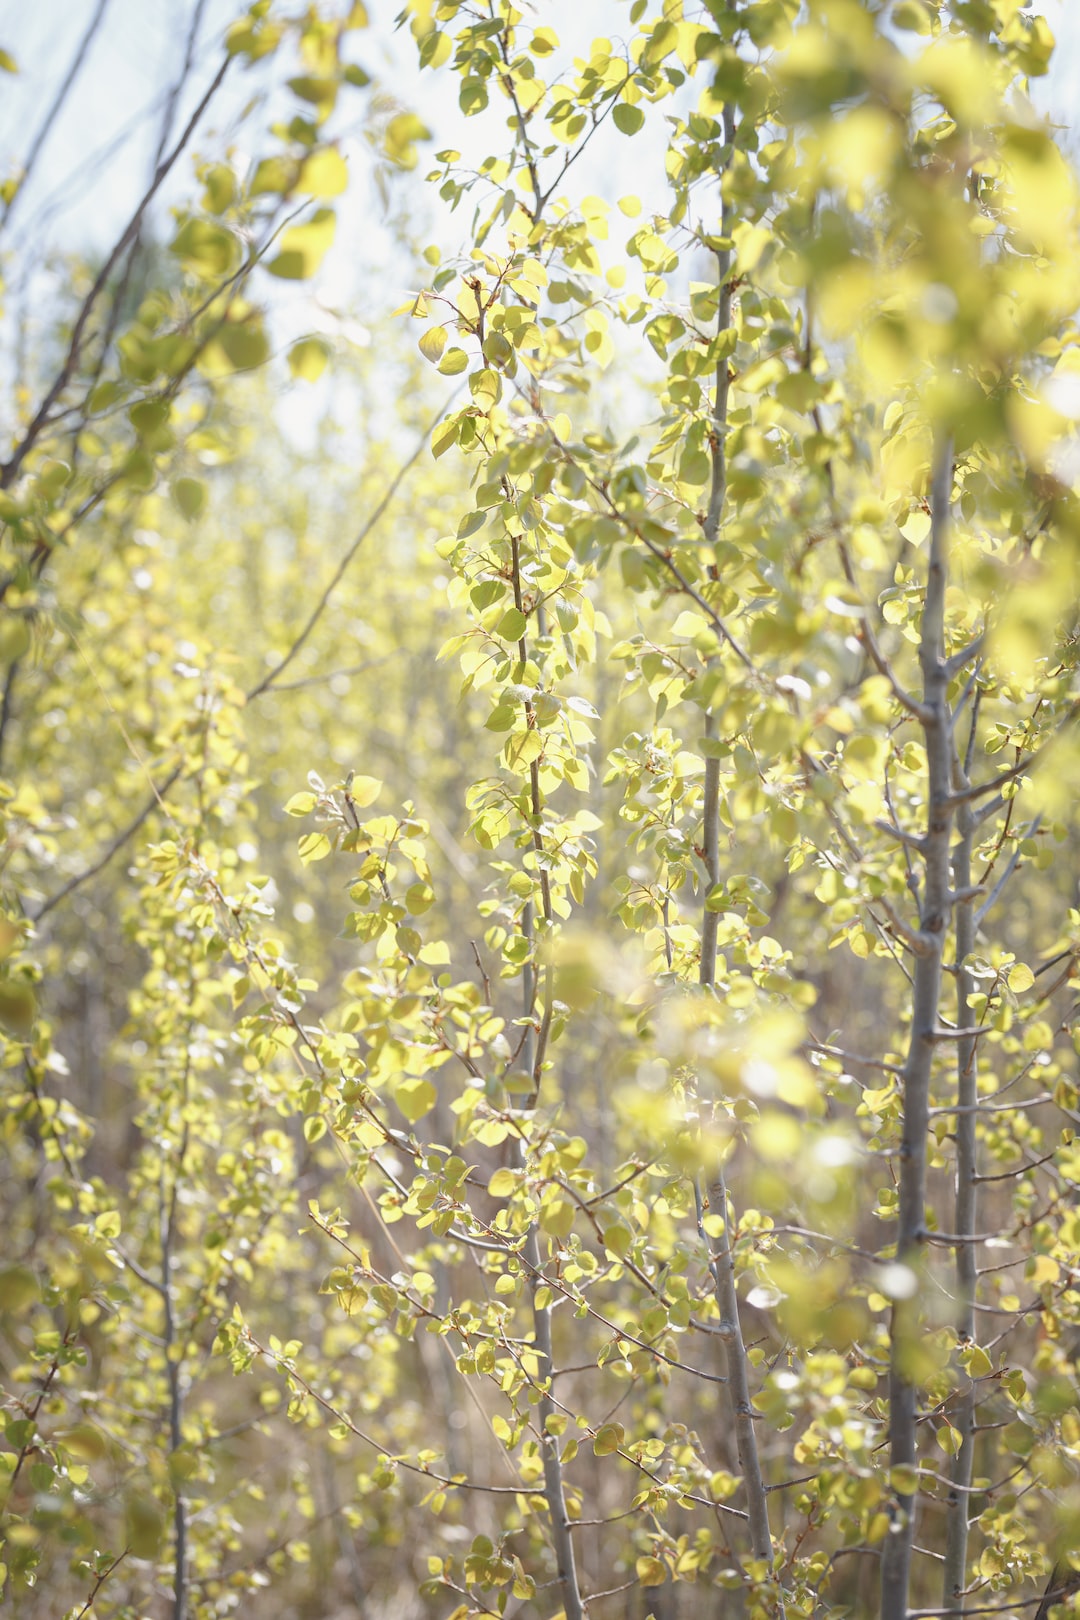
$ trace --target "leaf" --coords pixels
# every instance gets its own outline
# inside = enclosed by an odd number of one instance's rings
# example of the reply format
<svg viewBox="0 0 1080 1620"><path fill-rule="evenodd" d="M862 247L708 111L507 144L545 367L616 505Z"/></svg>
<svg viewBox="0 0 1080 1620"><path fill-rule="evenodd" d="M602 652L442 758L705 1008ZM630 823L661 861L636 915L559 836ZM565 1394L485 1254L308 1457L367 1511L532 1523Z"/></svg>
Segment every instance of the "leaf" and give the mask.
<svg viewBox="0 0 1080 1620"><path fill-rule="evenodd" d="M446 346L448 334L446 326L435 326L425 331L418 341L418 346L423 356L434 364L438 362Z"/></svg>
<svg viewBox="0 0 1080 1620"><path fill-rule="evenodd" d="M910 1465L899 1465L890 1469L889 1480L891 1488L899 1495L905 1497L914 1496L918 1489L919 1481L919 1473L918 1468Z"/></svg>
<svg viewBox="0 0 1080 1620"><path fill-rule="evenodd" d="M931 527L931 518L929 512L917 508L899 525L900 531L911 544L917 547L921 545L929 535Z"/></svg>
<svg viewBox="0 0 1080 1620"><path fill-rule="evenodd" d="M57 1438L66 1450L72 1455L87 1461L99 1461L108 1454L108 1440L99 1428L89 1423L81 1423L58 1433Z"/></svg>
<svg viewBox="0 0 1080 1620"><path fill-rule="evenodd" d="M406 111L395 116L387 124L383 139L385 152L392 162L401 168L408 169L415 167L418 160L415 143L431 139L430 131L416 114Z"/></svg>
<svg viewBox="0 0 1080 1620"><path fill-rule="evenodd" d="M639 107L631 105L625 102L619 102L615 107L613 113L613 121L617 129L626 136L634 136L643 126L645 121L644 114Z"/></svg>
<svg viewBox="0 0 1080 1620"><path fill-rule="evenodd" d="M17 74L19 70L15 59L6 50L0 49L0 70L13 74Z"/></svg>
<svg viewBox="0 0 1080 1620"><path fill-rule="evenodd" d="M379 779L364 775L353 775L349 781L347 788L348 794L354 805L360 808L366 808L375 802L383 788L383 782Z"/></svg>
<svg viewBox="0 0 1080 1620"><path fill-rule="evenodd" d="M0 1023L19 1038L27 1038L32 1031L37 1011L37 1004L34 992L27 982L6 977L0 977Z"/></svg>
<svg viewBox="0 0 1080 1620"><path fill-rule="evenodd" d="M1020 993L1031 989L1035 982L1035 974L1029 966L1018 962L1009 971L1007 977L1008 988L1015 993Z"/></svg>
<svg viewBox="0 0 1080 1620"><path fill-rule="evenodd" d="M960 1431L947 1422L937 1428L935 1437L938 1445L947 1455L952 1456L956 1455L962 1447L963 1437Z"/></svg>
<svg viewBox="0 0 1080 1620"><path fill-rule="evenodd" d="M297 175L296 164L280 156L276 156L260 161L256 167L248 187L250 195L278 194L285 195L293 189Z"/></svg>
<svg viewBox="0 0 1080 1620"><path fill-rule="evenodd" d="M330 346L324 339L312 336L297 341L289 351L288 362L290 371L294 377L305 381L314 382L323 374L330 356Z"/></svg>
<svg viewBox="0 0 1080 1620"><path fill-rule="evenodd" d="M292 816L304 816L311 813L315 809L317 802L317 797L314 793L306 792L300 792L292 796L286 803L284 807L285 813Z"/></svg>
<svg viewBox="0 0 1080 1620"><path fill-rule="evenodd" d="M241 250L237 237L223 225L205 219L189 218L180 229L170 245L170 250L188 269L205 278L222 277L230 272L239 262Z"/></svg>
<svg viewBox="0 0 1080 1620"><path fill-rule="evenodd" d="M157 1555L164 1533L164 1518L160 1507L147 1485L144 1489L134 1484L125 1492L124 1505L125 1538L128 1549L135 1558L152 1561Z"/></svg>
<svg viewBox="0 0 1080 1620"><path fill-rule="evenodd" d="M423 40L420 47L419 56L421 66L435 68L442 66L451 56L453 49L453 40L449 34L432 29Z"/></svg>
<svg viewBox="0 0 1080 1620"><path fill-rule="evenodd" d="M35 1273L29 1266L21 1264L10 1264L0 1268L0 1311L16 1314L22 1311L39 1297L39 1288Z"/></svg>
<svg viewBox="0 0 1080 1620"><path fill-rule="evenodd" d="M30 622L26 616L9 615L4 623L0 623L0 664L6 667L25 656L32 644Z"/></svg>
<svg viewBox="0 0 1080 1620"><path fill-rule="evenodd" d="M677 617L671 627L671 636L691 639L709 628L708 621L701 613L690 610L684 610Z"/></svg>
<svg viewBox="0 0 1080 1620"><path fill-rule="evenodd" d="M274 259L263 265L269 273L281 279L304 280L315 274L334 240L336 229L336 215L332 209L318 209L304 224L292 226L283 233L279 241L279 251Z"/></svg>
<svg viewBox="0 0 1080 1620"><path fill-rule="evenodd" d="M568 1199L558 1194L545 1200L541 1207L539 1218L540 1224L544 1231L555 1237L565 1237L569 1235L573 1227L575 1215L575 1205Z"/></svg>
<svg viewBox="0 0 1080 1620"><path fill-rule="evenodd" d="M348 186L348 166L339 152L334 147L322 147L304 160L295 188L299 194L328 199L343 194Z"/></svg>
<svg viewBox="0 0 1080 1620"><path fill-rule="evenodd" d="M254 313L241 320L230 320L225 322L217 337L217 345L226 357L232 369L239 371L255 369L265 363L270 354L269 341L259 315Z"/></svg>
<svg viewBox="0 0 1080 1620"><path fill-rule="evenodd" d="M338 85L336 78L323 75L307 74L294 77L287 81L289 87L297 97L317 108L321 117L325 117L332 108L337 97Z"/></svg>
<svg viewBox="0 0 1080 1620"><path fill-rule="evenodd" d="M963 1362L970 1377L976 1379L988 1377L993 1373L993 1365L985 1350L978 1346L971 1346L964 1353L962 1357Z"/></svg>
<svg viewBox="0 0 1080 1620"><path fill-rule="evenodd" d="M406 908L410 916L422 915L428 911L434 903L435 896L431 885L425 882L419 882L410 886L406 891L405 900Z"/></svg>
<svg viewBox="0 0 1080 1620"><path fill-rule="evenodd" d="M515 607L510 607L503 613L496 626L496 633L501 639L512 642L518 642L524 634L527 623L526 615Z"/></svg>
<svg viewBox="0 0 1080 1620"><path fill-rule="evenodd" d="M167 447L169 440L163 436L170 416L170 407L167 401L157 399L143 399L132 405L128 412L128 417L140 439L154 449Z"/></svg>
<svg viewBox="0 0 1080 1620"><path fill-rule="evenodd" d="M302 836L298 843L298 851L302 864L307 865L327 857L331 852L332 847L329 837L324 833L312 833Z"/></svg>
<svg viewBox="0 0 1080 1620"><path fill-rule="evenodd" d="M435 1087L428 1080L414 1079L399 1083L394 1094L396 1104L410 1124L414 1124L428 1113L435 1105L438 1095Z"/></svg>
<svg viewBox="0 0 1080 1620"><path fill-rule="evenodd" d="M464 350L459 347L451 347L443 356L438 365L438 369L441 374L451 376L460 374L467 369L469 362L468 356Z"/></svg>
<svg viewBox="0 0 1080 1620"><path fill-rule="evenodd" d="M493 1197L508 1197L516 1190L520 1177L514 1172L506 1167L496 1170L489 1181L487 1191Z"/></svg>
<svg viewBox="0 0 1080 1620"><path fill-rule="evenodd" d="M458 440L460 428L460 414L455 413L432 431L431 444L433 456L437 459L453 444Z"/></svg>
<svg viewBox="0 0 1080 1620"><path fill-rule="evenodd" d="M219 214L225 212L233 203L236 193L236 174L227 164L216 164L207 173L205 177L204 205L208 212Z"/></svg>
<svg viewBox="0 0 1080 1620"><path fill-rule="evenodd" d="M207 491L205 483L192 477L181 477L174 480L171 486L171 493L174 503L183 516L190 521L196 519L206 507Z"/></svg>
<svg viewBox="0 0 1080 1620"><path fill-rule="evenodd" d="M635 1567L638 1580L643 1587L656 1587L664 1584L668 1577L667 1567L659 1558L648 1556L641 1556L637 1558Z"/></svg>
<svg viewBox="0 0 1080 1620"><path fill-rule="evenodd" d="M594 1437L593 1451L596 1456L606 1456L615 1453L622 1447L626 1432L620 1423L608 1423L601 1426Z"/></svg>
<svg viewBox="0 0 1080 1620"><path fill-rule="evenodd" d="M480 408L487 411L495 405L500 397L502 385L498 373L487 368L472 374L469 379L470 392Z"/></svg>

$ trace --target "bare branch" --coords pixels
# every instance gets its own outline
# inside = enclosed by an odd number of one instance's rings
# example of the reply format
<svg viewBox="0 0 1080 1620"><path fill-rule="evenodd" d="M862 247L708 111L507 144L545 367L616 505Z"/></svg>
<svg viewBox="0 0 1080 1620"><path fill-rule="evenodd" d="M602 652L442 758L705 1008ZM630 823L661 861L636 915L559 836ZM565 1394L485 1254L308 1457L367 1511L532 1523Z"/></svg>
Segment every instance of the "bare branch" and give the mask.
<svg viewBox="0 0 1080 1620"><path fill-rule="evenodd" d="M869 618L869 613L858 589L855 571L845 541L838 534L837 545L846 581L859 598L861 614L856 636L879 673L883 675L889 684L894 696L903 708L914 718L924 723L927 717L925 706L906 690L900 682L890 662L881 650Z"/></svg>
<svg viewBox="0 0 1080 1620"><path fill-rule="evenodd" d="M808 1050L826 1055L857 1066L871 1067L897 1075L904 1073L903 1066L879 1059L852 1053L836 1046L808 1039L804 1044Z"/></svg>
<svg viewBox="0 0 1080 1620"><path fill-rule="evenodd" d="M977 659L981 653L986 641L985 632L981 632L966 646L946 659L945 665L946 675L950 680L956 677L973 659Z"/></svg>
<svg viewBox="0 0 1080 1620"><path fill-rule="evenodd" d="M1015 780L1028 771L1045 749L1040 749L1015 765L987 782L971 785L951 795L951 804L954 809L962 804L972 802L988 793L993 793L1006 784Z"/></svg>
<svg viewBox="0 0 1080 1620"><path fill-rule="evenodd" d="M98 4L82 37L77 46L68 70L33 139L23 164L17 187L10 196L0 216L0 233L7 226L13 212L25 190L38 158L66 102L72 88L86 61L90 48L103 20L110 0L98 0Z"/></svg>
<svg viewBox="0 0 1080 1620"><path fill-rule="evenodd" d="M246 694L247 703L252 702L276 685L279 677L290 665L306 642L325 611L334 592L359 550L389 506L405 478L419 458L435 425L441 418L450 402L446 403L426 426L409 457L398 469L379 502L341 558L304 625L284 655L271 671Z"/></svg>
<svg viewBox="0 0 1080 1620"><path fill-rule="evenodd" d="M38 923L73 892L105 869L144 824L154 809L159 807L182 773L183 765L177 765L173 770L153 791L138 813L110 842L98 858L88 867L74 876L57 891L43 902L34 917L34 922Z"/></svg>
<svg viewBox="0 0 1080 1620"><path fill-rule="evenodd" d="M975 915L975 928L980 928L986 916L996 903L1016 870L1022 857L1021 840L1018 840L1007 865L991 892ZM1024 837L1031 837L1039 826L1041 817L1036 817L1029 825Z"/></svg>
<svg viewBox="0 0 1080 1620"><path fill-rule="evenodd" d="M873 825L879 830L902 844L921 852L925 847L925 837L908 832L893 823L880 819L875 819Z"/></svg>
<svg viewBox="0 0 1080 1620"><path fill-rule="evenodd" d="M65 359L25 433L9 459L0 470L0 489L6 489L12 484L49 419L52 408L74 375L84 344L88 322L99 297L120 258L140 229L149 206L185 148L203 115L224 79L233 58L225 55L218 70L170 153L162 160L152 181L124 230L106 259L83 303L75 322Z"/></svg>
<svg viewBox="0 0 1080 1620"><path fill-rule="evenodd" d="M916 957L928 957L936 951L938 943L932 934L922 930L913 928L897 911L887 896L881 895L879 901L895 931Z"/></svg>

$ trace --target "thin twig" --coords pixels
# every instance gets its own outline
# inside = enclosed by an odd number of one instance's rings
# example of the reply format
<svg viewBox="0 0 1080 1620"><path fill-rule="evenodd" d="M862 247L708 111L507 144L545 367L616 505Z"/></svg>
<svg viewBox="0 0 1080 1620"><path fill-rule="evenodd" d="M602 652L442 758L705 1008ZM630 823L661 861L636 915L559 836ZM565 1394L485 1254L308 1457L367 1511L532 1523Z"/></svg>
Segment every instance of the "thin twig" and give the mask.
<svg viewBox="0 0 1080 1620"><path fill-rule="evenodd" d="M6 227L17 204L25 189L46 141L88 56L90 47L101 25L110 0L98 0L98 5L75 51L67 72L32 141L22 168L16 188L9 197L0 216L0 232Z"/></svg>
<svg viewBox="0 0 1080 1620"><path fill-rule="evenodd" d="M226 55L170 153L162 160L150 185L101 268L82 305L75 321L67 352L58 372L22 438L10 457L0 470L0 489L6 489L12 484L46 424L53 406L71 380L81 354L90 316L117 263L141 227L144 216L157 193L187 145L200 120L223 81L233 59Z"/></svg>
<svg viewBox="0 0 1080 1620"><path fill-rule="evenodd" d="M342 556L304 625L284 655L271 671L246 693L246 702L251 703L275 685L280 675L288 668L308 639L329 603L331 597L359 550L389 506L405 478L420 457L436 424L445 412L444 405L425 427L409 457L398 469L377 505Z"/></svg>

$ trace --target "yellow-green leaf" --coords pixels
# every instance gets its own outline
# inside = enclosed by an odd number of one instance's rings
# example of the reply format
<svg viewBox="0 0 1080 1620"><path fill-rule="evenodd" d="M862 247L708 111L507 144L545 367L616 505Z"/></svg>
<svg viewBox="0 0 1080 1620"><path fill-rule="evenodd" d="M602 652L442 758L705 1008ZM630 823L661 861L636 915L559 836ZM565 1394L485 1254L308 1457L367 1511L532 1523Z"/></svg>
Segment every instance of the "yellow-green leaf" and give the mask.
<svg viewBox="0 0 1080 1620"><path fill-rule="evenodd" d="M430 132L419 117L415 113L407 112L396 115L389 121L384 134L384 146L387 156L400 167L407 169L415 168L418 158L415 142L430 140Z"/></svg>
<svg viewBox="0 0 1080 1620"><path fill-rule="evenodd" d="M322 859L331 853L331 843L326 833L310 833L302 837L298 843L298 850L301 862L306 865Z"/></svg>
<svg viewBox="0 0 1080 1620"><path fill-rule="evenodd" d="M963 1439L961 1432L946 1421L936 1431L936 1437L937 1443L946 1454L951 1456L957 1454L961 1448Z"/></svg>
<svg viewBox="0 0 1080 1620"><path fill-rule="evenodd" d="M617 1423L608 1423L601 1426L594 1439L593 1448L594 1454L598 1456L606 1456L614 1453L622 1446L625 1432L622 1425Z"/></svg>
<svg viewBox="0 0 1080 1620"><path fill-rule="evenodd" d="M340 153L334 147L322 147L304 160L295 188L298 193L326 199L340 195L346 190L348 183L348 167Z"/></svg>
<svg viewBox="0 0 1080 1620"><path fill-rule="evenodd" d="M1035 975L1030 967L1021 963L1017 963L1009 971L1007 978L1007 983L1010 990L1019 993L1029 990L1035 984Z"/></svg>
<svg viewBox="0 0 1080 1620"><path fill-rule="evenodd" d="M306 381L314 382L321 376L327 365L330 353L329 345L325 340L312 336L300 340L293 345L289 352L288 359L289 368L293 376Z"/></svg>
<svg viewBox="0 0 1080 1620"><path fill-rule="evenodd" d="M39 1290L36 1275L30 1267L22 1264L14 1264L0 1268L0 1311L15 1313L21 1311L38 1298Z"/></svg>
<svg viewBox="0 0 1080 1620"><path fill-rule="evenodd" d="M186 268L204 277L219 277L229 273L239 261L240 247L238 240L225 226L208 220L191 218L181 227L171 245L171 252L180 259Z"/></svg>
<svg viewBox="0 0 1080 1620"><path fill-rule="evenodd" d="M418 346L424 357L434 364L438 362L446 346L448 335L446 326L436 326L426 330L419 340Z"/></svg>
<svg viewBox="0 0 1080 1620"><path fill-rule="evenodd" d="M365 775L354 775L349 782L347 791L354 805L360 808L366 808L375 802L382 790L383 784L381 780Z"/></svg>
<svg viewBox="0 0 1080 1620"><path fill-rule="evenodd" d="M628 136L636 134L644 125L644 114L639 107L623 102L616 104L612 117L616 127L622 133Z"/></svg>
<svg viewBox="0 0 1080 1620"><path fill-rule="evenodd" d="M323 258L333 242L336 230L336 215L332 209L324 208L316 211L309 220L286 230L280 239L278 255L264 266L271 274L283 279L298 280L307 279L317 271Z"/></svg>
<svg viewBox="0 0 1080 1620"><path fill-rule="evenodd" d="M401 1082L396 1089L395 1098L397 1105L410 1124L414 1124L433 1108L437 1100L436 1088L428 1080L417 1079Z"/></svg>
<svg viewBox="0 0 1080 1620"><path fill-rule="evenodd" d="M962 1359L970 1377L974 1379L988 1377L993 1371L993 1365L985 1350L978 1346L971 1346L964 1352Z"/></svg>
<svg viewBox="0 0 1080 1620"><path fill-rule="evenodd" d="M164 1519L161 1509L149 1489L132 1486L124 1497L125 1540L129 1551L136 1559L154 1560L160 1546L164 1529Z"/></svg>
<svg viewBox="0 0 1080 1620"><path fill-rule="evenodd" d="M190 521L198 517L205 508L207 494L206 485L200 480L189 477L181 477L174 480L171 487L171 492L174 503L183 516Z"/></svg>
<svg viewBox="0 0 1080 1620"><path fill-rule="evenodd" d="M515 607L507 609L500 618L496 627L496 633L504 640L514 642L519 641L525 631L527 622L525 614Z"/></svg>

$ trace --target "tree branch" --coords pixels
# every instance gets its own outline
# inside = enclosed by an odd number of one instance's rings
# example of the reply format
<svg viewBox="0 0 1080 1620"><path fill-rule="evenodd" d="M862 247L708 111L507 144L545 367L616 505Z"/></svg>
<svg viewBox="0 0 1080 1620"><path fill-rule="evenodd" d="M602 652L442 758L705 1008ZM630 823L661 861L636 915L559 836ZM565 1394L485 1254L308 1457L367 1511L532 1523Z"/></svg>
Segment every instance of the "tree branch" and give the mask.
<svg viewBox="0 0 1080 1620"><path fill-rule="evenodd" d="M81 354L89 319L99 297L120 258L139 230L149 206L185 148L201 118L223 81L233 58L225 55L217 72L170 153L162 160L152 181L124 230L106 259L81 307L74 326L65 359L25 433L10 457L0 470L0 490L10 487L49 419L52 408L74 375Z"/></svg>
<svg viewBox="0 0 1080 1620"><path fill-rule="evenodd" d="M951 910L952 755L944 641L944 619L948 572L948 536L953 469L951 438L938 434L931 471L931 537L919 652L924 694L918 710L927 756L927 817L919 933L922 950L915 960L911 1028L903 1078L903 1125L896 1253L898 1260L918 1269L926 1231L926 1188L930 1082L934 1040L939 1024L943 951ZM890 1469L914 1470L917 1459L917 1390L908 1370L908 1349L922 1330L918 1289L910 1299L894 1300L891 1314L889 1363ZM907 1620L917 1494L897 1490L890 1507L890 1528L882 1545L880 1620Z"/></svg>
<svg viewBox="0 0 1080 1620"><path fill-rule="evenodd" d="M74 84L85 63L91 45L101 25L110 0L98 0L98 4L77 47L67 72L32 141L22 168L17 187L0 213L0 233L7 226L32 174L39 156L60 114Z"/></svg>

